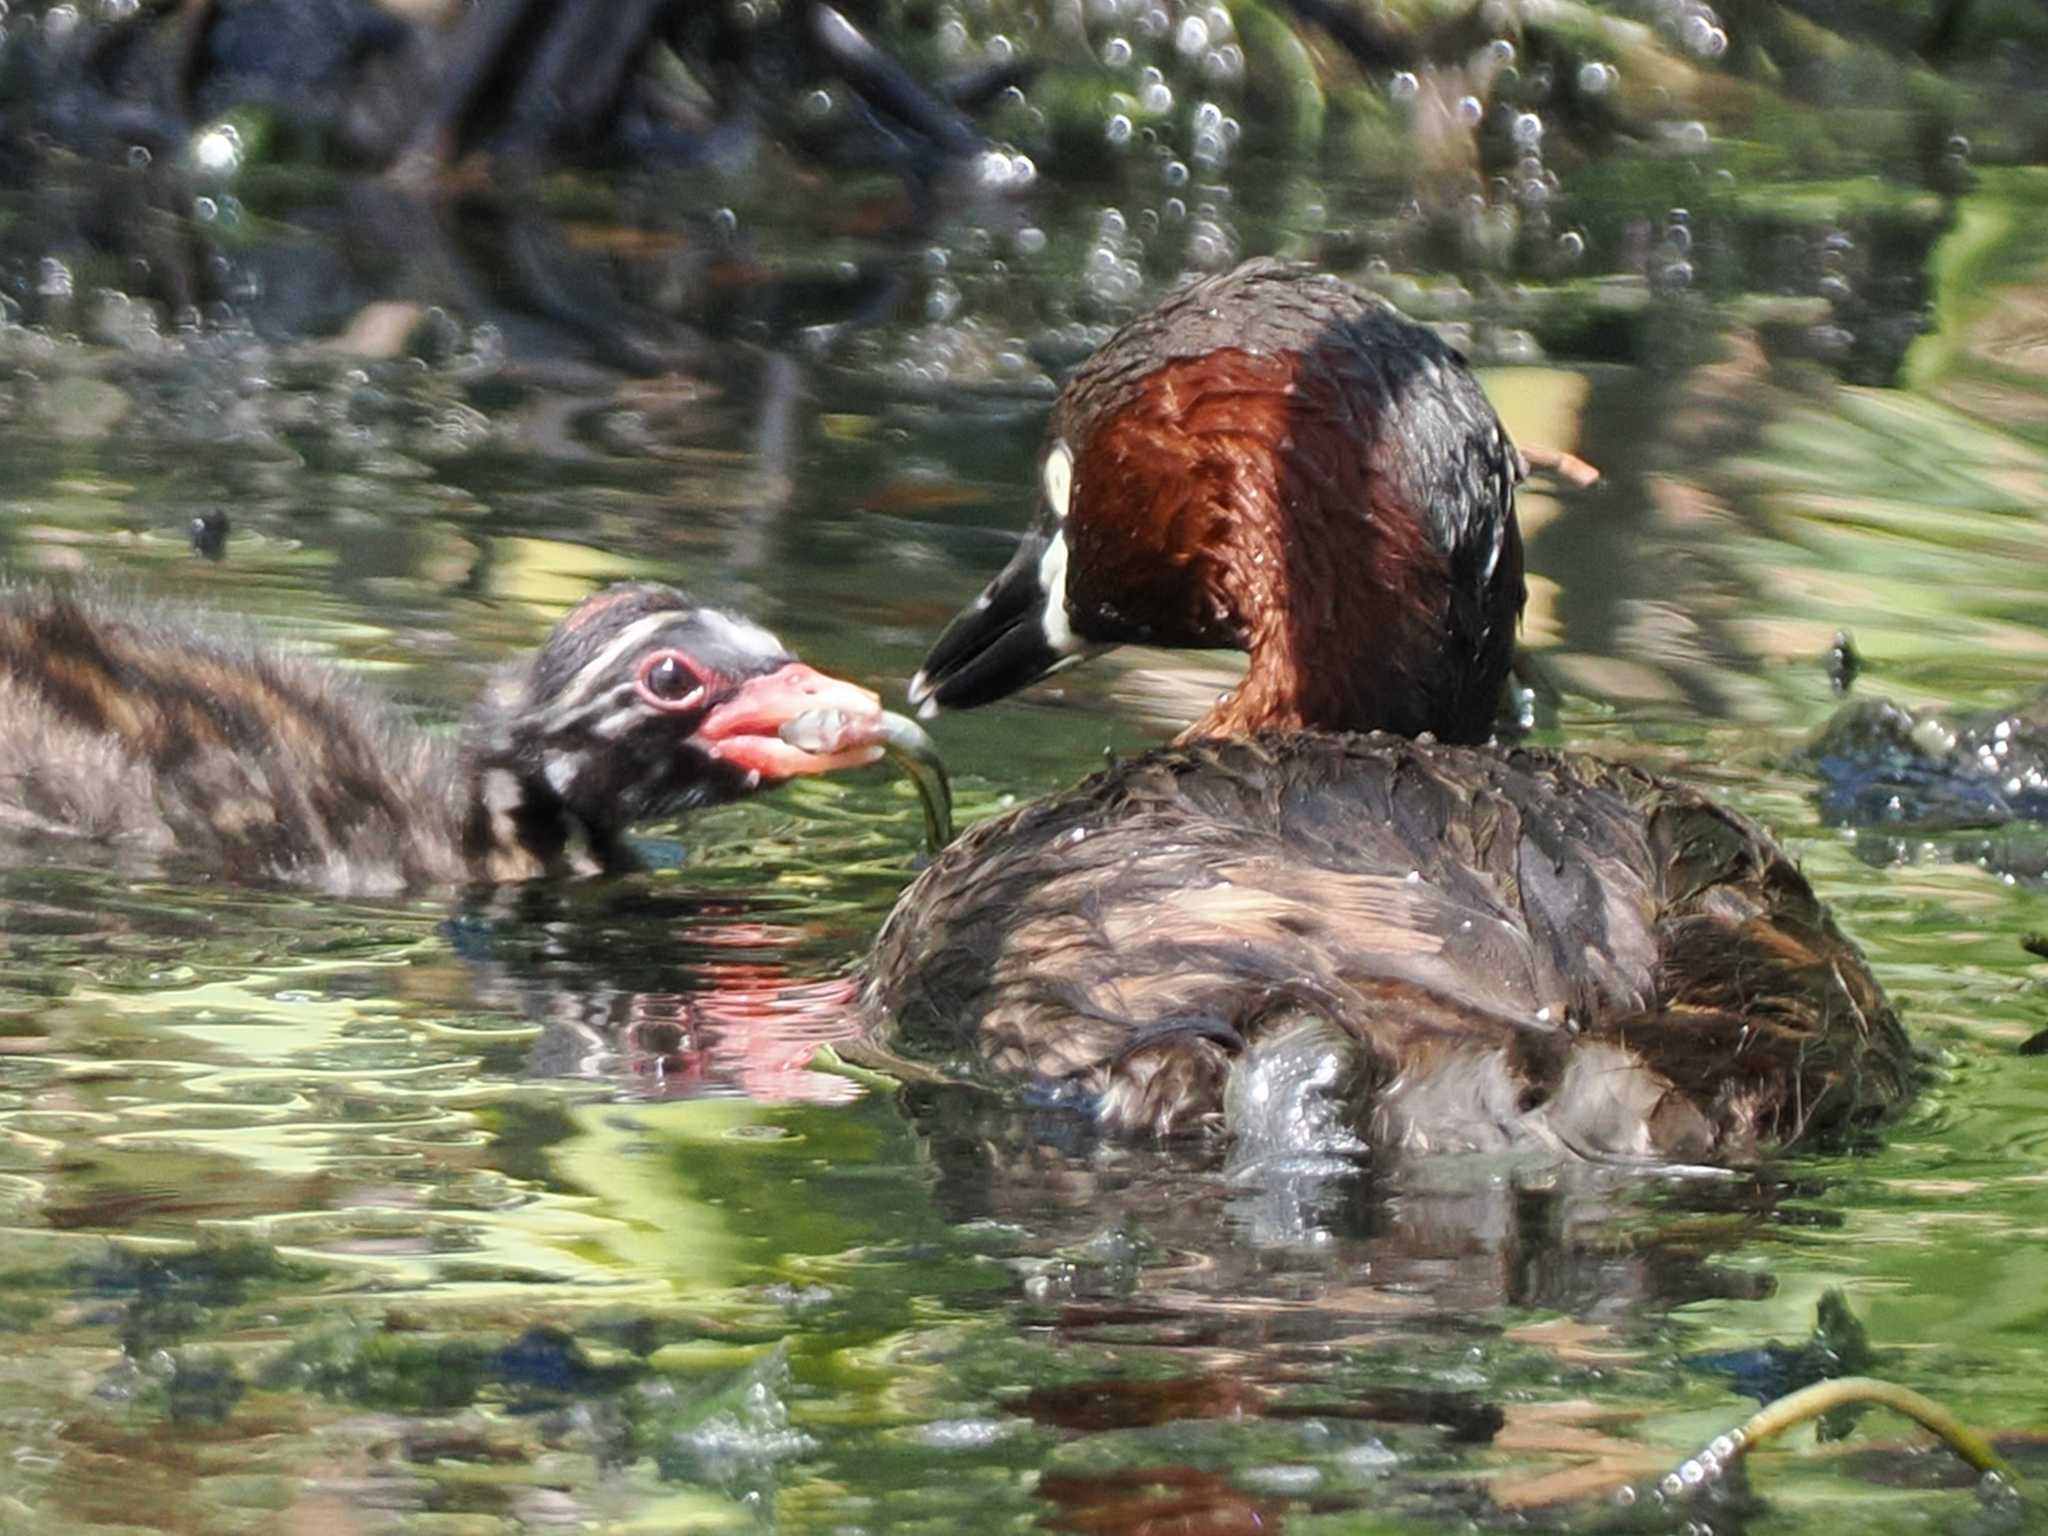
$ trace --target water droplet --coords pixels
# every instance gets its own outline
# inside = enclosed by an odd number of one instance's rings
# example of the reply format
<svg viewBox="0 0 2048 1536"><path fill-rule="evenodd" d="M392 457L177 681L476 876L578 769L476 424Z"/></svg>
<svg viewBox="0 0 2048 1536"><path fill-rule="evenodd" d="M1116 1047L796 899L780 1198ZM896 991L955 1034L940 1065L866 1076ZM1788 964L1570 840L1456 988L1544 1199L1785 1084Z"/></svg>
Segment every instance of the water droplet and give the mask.
<svg viewBox="0 0 2048 1536"><path fill-rule="evenodd" d="M205 129L193 140L193 161L200 170L213 174L231 174L239 167L244 153L242 141L238 131L232 124L220 123Z"/></svg>

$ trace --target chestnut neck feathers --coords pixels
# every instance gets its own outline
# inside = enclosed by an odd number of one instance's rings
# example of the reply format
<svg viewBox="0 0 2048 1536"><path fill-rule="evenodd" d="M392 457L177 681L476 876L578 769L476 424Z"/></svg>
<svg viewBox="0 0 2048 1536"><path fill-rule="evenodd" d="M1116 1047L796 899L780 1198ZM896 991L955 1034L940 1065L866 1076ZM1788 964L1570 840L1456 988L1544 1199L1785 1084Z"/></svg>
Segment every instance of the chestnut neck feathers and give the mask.
<svg viewBox="0 0 2048 1536"><path fill-rule="evenodd" d="M772 739L778 723L815 704L879 715L873 694L810 672L756 626L701 608L668 587L629 583L596 595L569 613L535 656L503 668L488 684L457 744L425 734L343 674L207 628L203 619L63 591L0 594L0 829L77 834L155 854L184 853L231 877L362 894L619 869L632 863L623 832L635 821L745 794L764 780L872 759L863 749L813 758Z"/></svg>
<svg viewBox="0 0 2048 1536"><path fill-rule="evenodd" d="M1243 647L1252 659L1245 683L1188 731L1189 737L1235 735L1263 728L1381 729L1466 742L1486 738L1506 675L1523 594L1520 542L1512 507L1520 460L1461 358L1431 332L1333 278L1304 278L1262 261L1192 287L1114 337L1066 387L1050 429L1073 453L1067 604L1075 631L1092 639Z"/></svg>
<svg viewBox="0 0 2048 1536"><path fill-rule="evenodd" d="M910 692L925 710L990 702L1091 649L1122 642L1247 650L1247 681L1186 733L1190 737L1244 734L1263 729L1383 730L1468 743L1488 737L1508 668L1525 586L1512 494L1523 464L1461 357L1432 333L1342 282L1259 261L1189 287L1115 334L1066 385L1052 413L1041 469L1041 503L1013 560L939 638Z"/></svg>

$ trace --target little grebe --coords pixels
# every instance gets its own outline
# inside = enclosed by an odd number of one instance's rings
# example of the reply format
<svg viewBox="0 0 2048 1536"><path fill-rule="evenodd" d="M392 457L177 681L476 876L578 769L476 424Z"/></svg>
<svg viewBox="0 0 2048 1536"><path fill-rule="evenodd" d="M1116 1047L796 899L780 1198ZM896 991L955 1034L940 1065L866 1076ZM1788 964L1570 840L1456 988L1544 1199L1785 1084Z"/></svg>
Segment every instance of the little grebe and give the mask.
<svg viewBox="0 0 2048 1536"><path fill-rule="evenodd" d="M236 879L287 882L343 893L387 892L469 881L504 881L632 867L624 829L656 815L732 799L766 782L873 761L883 750L870 736L883 717L875 694L797 663L766 630L695 603L667 586L615 585L566 614L538 653L492 678L457 744L426 735L341 672L203 631L192 617L65 591L26 590L0 595L0 830L75 833L157 854L183 852ZM820 753L800 751L777 737L784 723L824 711L837 732Z"/></svg>
<svg viewBox="0 0 2048 1536"><path fill-rule="evenodd" d="M1090 649L1125 640L1248 650L1246 679L1176 742L976 828L922 874L884 926L863 1005L880 1050L1008 1074L1091 1107L1106 1127L1167 1132L1221 1118L1233 1061L1302 1027L1339 1046L1326 1059L1345 1135L1388 1149L1558 1149L1587 1156L1719 1159L1877 1120L1911 1090L1911 1047L1877 984L1792 863L1760 828L1680 785L1597 759L1485 747L1525 592L1513 494L1524 464L1461 358L1431 332L1341 282L1258 261L1180 292L1112 337L1075 375L1052 410L1036 515L1015 558L943 633L910 691L925 710L997 699Z"/></svg>

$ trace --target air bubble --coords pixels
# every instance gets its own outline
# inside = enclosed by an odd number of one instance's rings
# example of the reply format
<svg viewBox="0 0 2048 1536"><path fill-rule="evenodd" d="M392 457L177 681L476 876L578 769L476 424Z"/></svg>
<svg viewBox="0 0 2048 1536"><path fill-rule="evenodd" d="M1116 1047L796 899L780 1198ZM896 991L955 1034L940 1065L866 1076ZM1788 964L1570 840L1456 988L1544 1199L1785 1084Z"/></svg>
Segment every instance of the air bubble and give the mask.
<svg viewBox="0 0 2048 1536"><path fill-rule="evenodd" d="M1182 56L1192 57L1201 53L1209 47L1211 36L1209 24L1203 16L1189 15L1183 19L1175 34L1175 48Z"/></svg>
<svg viewBox="0 0 2048 1536"><path fill-rule="evenodd" d="M1511 131L1513 140L1518 146L1529 147L1540 145L1544 134L1544 124L1536 113L1522 112L1515 117Z"/></svg>
<svg viewBox="0 0 2048 1536"><path fill-rule="evenodd" d="M1419 95L1419 81L1417 75L1409 71L1399 71L1392 76L1389 82L1388 91L1390 99L1399 104L1412 103Z"/></svg>
<svg viewBox="0 0 2048 1536"><path fill-rule="evenodd" d="M1111 145L1121 147L1127 145L1133 136L1134 129L1131 117L1122 113L1116 113L1109 118L1105 126L1105 136Z"/></svg>
<svg viewBox="0 0 2048 1536"><path fill-rule="evenodd" d="M215 174L230 174L241 165L244 151L240 134L232 124L222 123L208 128L199 134L193 144L193 160L200 170Z"/></svg>
<svg viewBox="0 0 2048 1536"><path fill-rule="evenodd" d="M1133 53L1132 44L1123 36L1114 36L1105 43L1102 50L1102 58L1105 65L1114 69L1126 67L1131 61Z"/></svg>
<svg viewBox="0 0 2048 1536"><path fill-rule="evenodd" d="M1467 94L1458 100L1455 110L1459 120L1469 126L1477 126L1483 115L1483 107L1478 97Z"/></svg>

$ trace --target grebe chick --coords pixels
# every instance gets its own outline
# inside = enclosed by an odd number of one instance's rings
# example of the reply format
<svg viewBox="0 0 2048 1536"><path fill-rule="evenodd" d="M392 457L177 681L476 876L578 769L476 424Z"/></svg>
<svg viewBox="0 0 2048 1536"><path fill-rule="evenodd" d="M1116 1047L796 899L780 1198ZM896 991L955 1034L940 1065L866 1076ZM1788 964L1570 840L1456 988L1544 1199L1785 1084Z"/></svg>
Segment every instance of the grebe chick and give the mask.
<svg viewBox="0 0 2048 1536"><path fill-rule="evenodd" d="M743 796L764 784L876 760L882 711L875 694L799 663L767 631L656 584L630 582L593 595L566 615L537 652L491 678L457 741L430 736L343 672L216 632L203 617L69 590L23 589L0 595L0 830L77 834L154 855L183 854L230 878L363 894L624 870L635 862L623 835L633 823ZM832 751L802 752L777 737L784 723L827 709L839 723Z"/></svg>

